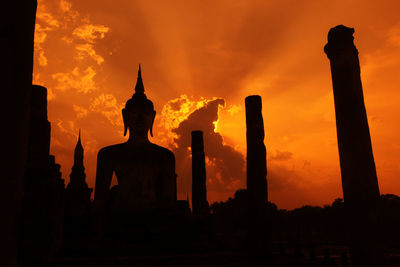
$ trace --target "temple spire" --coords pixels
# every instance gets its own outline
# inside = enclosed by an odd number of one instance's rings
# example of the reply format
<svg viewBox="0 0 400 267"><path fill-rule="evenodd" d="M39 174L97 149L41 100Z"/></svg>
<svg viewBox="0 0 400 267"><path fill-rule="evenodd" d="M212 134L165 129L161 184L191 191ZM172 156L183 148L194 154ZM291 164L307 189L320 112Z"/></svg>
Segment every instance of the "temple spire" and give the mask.
<svg viewBox="0 0 400 267"><path fill-rule="evenodd" d="M74 165L83 165L83 158L84 150L81 141L81 130L79 129L78 141L77 142L74 153Z"/></svg>
<svg viewBox="0 0 400 267"><path fill-rule="evenodd" d="M78 140L78 145L79 143L82 147L81 142L81 129L79 129Z"/></svg>
<svg viewBox="0 0 400 267"><path fill-rule="evenodd" d="M79 129L78 140L76 145L75 150L79 150L78 149L83 151L83 147L81 141L81 129Z"/></svg>
<svg viewBox="0 0 400 267"><path fill-rule="evenodd" d="M81 141L81 129L79 129L79 133L74 155L74 164L70 176L70 180L65 192L65 206L64 211L65 221L64 230L67 235L85 235L89 233L90 212L91 204L90 197L93 189L88 187L86 180L85 168L83 163L84 151Z"/></svg>
<svg viewBox="0 0 400 267"><path fill-rule="evenodd" d="M141 65L139 64L138 76L137 81L135 88L135 94L144 94L144 87L142 79L141 70Z"/></svg>

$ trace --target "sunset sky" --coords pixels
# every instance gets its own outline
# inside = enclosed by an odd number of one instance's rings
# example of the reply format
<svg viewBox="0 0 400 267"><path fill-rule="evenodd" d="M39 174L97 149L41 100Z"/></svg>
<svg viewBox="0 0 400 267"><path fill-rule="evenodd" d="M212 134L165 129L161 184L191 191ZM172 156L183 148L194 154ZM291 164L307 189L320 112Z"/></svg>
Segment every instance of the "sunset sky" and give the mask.
<svg viewBox="0 0 400 267"><path fill-rule="evenodd" d="M74 0L38 0L37 20L35 38L34 83L48 87L48 118L52 125L51 142L51 154L55 155L67 185L73 162L73 153L80 127L82 131L82 141L85 151L85 167L89 186L94 187L97 151L102 147L124 141L121 110L128 99L132 96L137 76L138 63L142 64L143 80L147 95L154 103L157 114L152 142L169 148L175 153L178 178L178 199L185 199L191 188L191 168L188 148L191 130L204 130L206 159L208 202L227 200L237 189L245 187L245 165L246 139L244 97L258 93L262 97L268 172L269 200L277 204L279 208L295 208L306 204L317 205L327 204L342 196L333 99L329 62L323 51L329 29L339 24L355 28L355 43L359 52L364 95L381 193L400 194L400 140L400 93L398 89L400 73L400 2L396 0L369 1L363 0L334 1L316 0L295 1L203 0L190 1Z"/></svg>

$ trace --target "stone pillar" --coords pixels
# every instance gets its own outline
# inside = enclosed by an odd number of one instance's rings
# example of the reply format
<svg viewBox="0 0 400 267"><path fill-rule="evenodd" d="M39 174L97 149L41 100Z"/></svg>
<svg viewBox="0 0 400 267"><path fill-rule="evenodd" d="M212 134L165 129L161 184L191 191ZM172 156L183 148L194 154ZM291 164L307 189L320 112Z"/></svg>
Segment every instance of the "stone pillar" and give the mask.
<svg viewBox="0 0 400 267"><path fill-rule="evenodd" d="M387 264L382 246L378 214L380 196L367 118L364 103L359 64L358 52L353 42L354 29L340 25L331 29L328 34L328 42L324 49L330 61L332 77L335 107L337 133L340 162L345 209L347 213L347 223L349 234L350 255L355 266L386 266Z"/></svg>
<svg viewBox="0 0 400 267"><path fill-rule="evenodd" d="M26 164L29 124L29 105L32 80L33 54L33 48L36 6L36 0L28 0L26 1L6 1L2 3L2 14L0 18L0 28L1 36L0 49L2 53L0 68L1 92L3 100L0 109L2 128L1 149L2 157L0 167L0 204L1 215L0 240L0 266L18 266L17 249L19 230L19 218L23 193L23 181L26 169Z"/></svg>
<svg viewBox="0 0 400 267"><path fill-rule="evenodd" d="M203 131L192 131L192 142L191 146L192 154L192 210L194 215L209 215L209 205L207 201L206 190L206 177L205 158L203 136Z"/></svg>
<svg viewBox="0 0 400 267"><path fill-rule="evenodd" d="M47 118L47 90L45 87L37 85L33 85L31 95L31 106L30 121L29 125L30 129L29 136L28 162L29 168L36 169L47 170L48 164L48 160L50 148L50 123Z"/></svg>
<svg viewBox="0 0 400 267"><path fill-rule="evenodd" d="M266 149L264 143L264 130L262 114L262 102L261 97L256 95L246 97L245 101L246 115L246 126L247 130L246 134L247 142L247 184L249 212L248 216L249 220L248 231L249 238L248 240L250 253L262 254L266 253L268 241L267 230L266 210L268 198L266 177L267 173L266 162Z"/></svg>
<svg viewBox="0 0 400 267"><path fill-rule="evenodd" d="M27 169L24 184L24 193L21 217L21 238L20 253L24 264L39 265L51 257L61 248L62 234L64 182L61 177L60 168L59 164L56 164L54 156L49 155L50 139L50 124L47 118L47 89L41 86L33 85L31 94L30 109L29 135Z"/></svg>

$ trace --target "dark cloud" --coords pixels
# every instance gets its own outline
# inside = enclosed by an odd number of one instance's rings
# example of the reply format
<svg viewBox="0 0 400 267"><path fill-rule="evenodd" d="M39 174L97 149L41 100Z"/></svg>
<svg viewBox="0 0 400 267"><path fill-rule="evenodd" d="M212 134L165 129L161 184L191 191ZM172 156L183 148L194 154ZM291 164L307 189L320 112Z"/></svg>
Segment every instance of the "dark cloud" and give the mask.
<svg viewBox="0 0 400 267"><path fill-rule="evenodd" d="M331 177L331 179L328 179L319 173L313 173L305 169L306 167L302 166L297 168L293 166L292 167L281 165L281 162L273 162L269 161L267 166L268 196L270 202L277 203L279 208L291 209L312 203L318 203L318 200L322 199L324 200L317 205L327 204L332 200L339 197L342 197L341 190L340 176ZM313 181L316 175L319 179L315 180ZM318 180L320 179L324 179L324 183ZM310 164L309 162L305 164Z"/></svg>
<svg viewBox="0 0 400 267"><path fill-rule="evenodd" d="M209 102L203 107L190 114L187 119L181 122L177 128L172 130L178 137L174 140L177 146L174 150L176 158L177 173L180 178L178 179L180 193L191 192L191 164L189 148L191 144L191 131L195 130L199 130L203 131L204 144L206 157L208 158L207 171L207 189L210 191L234 191L239 188L244 186L245 176L245 163L243 155L232 147L224 144L222 135L213 131L215 127L213 123L218 120L218 112L219 108L225 105L224 99L216 99Z"/></svg>
<svg viewBox="0 0 400 267"><path fill-rule="evenodd" d="M285 166L278 165L270 162L267 167L267 172L268 190L271 192L281 192L286 190L293 191L298 191L298 187L297 184L301 182L302 178L294 169L290 169Z"/></svg>
<svg viewBox="0 0 400 267"><path fill-rule="evenodd" d="M171 101L170 104L171 108L176 111L180 109L182 102L183 101L180 100L176 101Z"/></svg>

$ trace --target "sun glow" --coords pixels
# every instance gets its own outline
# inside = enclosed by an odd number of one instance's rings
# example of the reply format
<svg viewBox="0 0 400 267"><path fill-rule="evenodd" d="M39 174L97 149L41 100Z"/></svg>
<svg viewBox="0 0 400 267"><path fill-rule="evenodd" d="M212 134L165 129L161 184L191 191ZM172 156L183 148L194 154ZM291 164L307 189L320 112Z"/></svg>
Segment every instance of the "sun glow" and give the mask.
<svg viewBox="0 0 400 267"><path fill-rule="evenodd" d="M180 123L187 119L190 114L199 109L203 107L208 103L219 98L215 97L208 99L202 97L198 100L195 100L194 97L190 97L183 93L180 97L170 100L163 107L161 113L161 117L159 121L159 126L165 129L169 139L172 140L176 137L176 134L171 131L178 127ZM218 132L218 127L219 119L213 122L214 126L214 132ZM218 112L225 107L219 105Z"/></svg>
<svg viewBox="0 0 400 267"><path fill-rule="evenodd" d="M224 106L220 105L218 105L218 118L217 120L213 122L214 126L214 131L215 133L219 132L220 115L220 112L223 108L224 110L225 104ZM214 99L216 99L215 97Z"/></svg>
<svg viewBox="0 0 400 267"><path fill-rule="evenodd" d="M400 112L398 83L400 60L400 37L399 1L391 0L381 2L354 0L343 13L343 1L328 1L323 6L314 1L295 1L289 6L282 1L272 4L268 1L220 1L216 4L208 1L189 1L169 3L161 1L118 1L118 8L111 1L38 0L36 23L33 83L48 87L48 117L51 124L51 153L55 155L67 184L69 179L78 129L83 128L87 179L89 186L94 187L97 152L102 147L124 141L121 110L132 91L131 85L136 81L137 63L143 63L147 75L144 80L148 96L157 107L152 142L171 149L176 146L177 128L193 113L218 98L229 104L218 106L218 116L203 113L192 120L208 134L207 140L213 137L231 147L217 157L238 151L244 155L246 151L246 138L244 97L258 93L262 98L267 155L272 158L268 162L269 198L281 208L297 207L303 204L324 204L341 195L339 163L338 159L333 98L329 61L323 51L329 29L338 23L355 28L355 42L360 55L361 73L375 159L382 193L400 193L400 168L396 161L400 154L398 139ZM225 187L209 192L210 201L221 200L233 193ZM232 161L241 155L236 155L219 164L226 164L228 170L234 168ZM188 164L185 158L175 164L184 171ZM189 134L181 145L191 145ZM208 156L218 146L207 147ZM275 151L282 151L281 158L274 155ZM178 193L186 196L189 189ZM221 179L228 176L221 172Z"/></svg>

